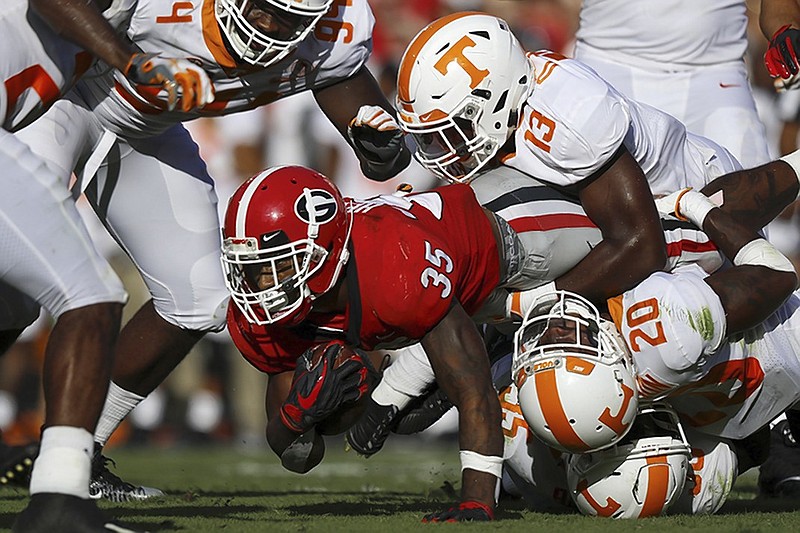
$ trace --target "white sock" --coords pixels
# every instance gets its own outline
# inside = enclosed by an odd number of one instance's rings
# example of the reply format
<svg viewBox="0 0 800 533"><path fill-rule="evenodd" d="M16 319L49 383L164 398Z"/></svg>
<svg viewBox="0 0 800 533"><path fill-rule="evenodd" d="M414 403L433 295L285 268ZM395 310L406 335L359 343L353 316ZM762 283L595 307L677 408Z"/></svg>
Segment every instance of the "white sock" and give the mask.
<svg viewBox="0 0 800 533"><path fill-rule="evenodd" d="M39 456L35 460L31 476L30 491L32 495L38 493L56 493L73 495L87 500L89 496L89 484L91 469L91 461L94 449L93 435L83 428L68 426L53 426L45 429L42 433Z"/></svg>
<svg viewBox="0 0 800 533"><path fill-rule="evenodd" d="M793 170L794 170L799 182L800 180L800 149L795 151L782 157L778 158L791 166ZM800 194L798 194L798 198L800 198Z"/></svg>
<svg viewBox="0 0 800 533"><path fill-rule="evenodd" d="M434 374L425 352L420 343L396 351L395 361L384 371L382 379L372 394L373 400L380 405L395 405L402 410L412 399L421 396L435 380Z"/></svg>
<svg viewBox="0 0 800 533"><path fill-rule="evenodd" d="M106 400L94 436L95 441L104 446L112 434L127 415L140 403L146 398L133 392L127 391L118 386L112 381L110 384Z"/></svg>

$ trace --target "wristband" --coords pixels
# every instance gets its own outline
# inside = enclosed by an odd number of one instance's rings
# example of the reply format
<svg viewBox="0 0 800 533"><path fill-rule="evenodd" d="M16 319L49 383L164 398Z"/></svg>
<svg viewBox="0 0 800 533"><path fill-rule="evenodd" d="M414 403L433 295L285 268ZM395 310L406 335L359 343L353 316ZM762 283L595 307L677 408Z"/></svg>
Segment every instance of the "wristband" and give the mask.
<svg viewBox="0 0 800 533"><path fill-rule="evenodd" d="M717 207L710 199L700 192L691 189L687 189L677 198L675 215L680 219L689 221L696 225L699 229L702 229L704 220L710 211Z"/></svg>
<svg viewBox="0 0 800 533"><path fill-rule="evenodd" d="M498 478L502 477L503 458L499 456L486 456L470 450L460 450L461 470L468 469L491 474Z"/></svg>
<svg viewBox="0 0 800 533"><path fill-rule="evenodd" d="M770 243L763 238L759 238L748 243L740 249L733 260L734 265L739 266L747 265L758 266L762 266L776 271L791 272L795 271L793 264L779 251Z"/></svg>

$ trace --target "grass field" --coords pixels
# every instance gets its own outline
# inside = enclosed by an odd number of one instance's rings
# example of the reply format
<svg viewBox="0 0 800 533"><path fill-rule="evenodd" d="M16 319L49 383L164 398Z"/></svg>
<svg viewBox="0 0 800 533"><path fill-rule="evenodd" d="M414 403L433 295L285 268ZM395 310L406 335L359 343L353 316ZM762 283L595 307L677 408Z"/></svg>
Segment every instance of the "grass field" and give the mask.
<svg viewBox="0 0 800 533"><path fill-rule="evenodd" d="M498 530L509 527L521 527L525 531L594 533L598 532L661 531L800 532L800 501L756 499L754 472L740 478L729 501L719 515L711 517L682 516L621 522L570 515L545 514L528 511L518 502L505 502L495 522L480 524L423 524L419 522L424 513L444 507L456 499L453 489L460 479L456 446L393 443L368 461L343 451L342 440L328 440L328 452L324 462L306 476L285 472L271 451L243 452L230 449L174 449L165 451L150 449L113 450L109 453L118 463L115 471L124 478L162 488L169 496L156 501L122 504L100 503L109 514L133 526L151 531L216 532L335 531L403 533L409 531L464 527L474 530ZM0 488L0 529L9 530L15 516L26 504L26 492Z"/></svg>

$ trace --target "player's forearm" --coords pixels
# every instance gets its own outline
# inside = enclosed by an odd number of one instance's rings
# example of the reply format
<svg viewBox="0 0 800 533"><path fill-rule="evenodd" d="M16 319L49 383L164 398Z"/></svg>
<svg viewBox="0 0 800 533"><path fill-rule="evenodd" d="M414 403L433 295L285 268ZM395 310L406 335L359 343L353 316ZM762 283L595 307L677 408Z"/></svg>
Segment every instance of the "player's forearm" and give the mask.
<svg viewBox="0 0 800 533"><path fill-rule="evenodd" d="M790 25L796 28L800 29L800 4L795 0L762 0L759 18L759 24L764 35L768 40L772 37L778 29L785 25Z"/></svg>
<svg viewBox="0 0 800 533"><path fill-rule="evenodd" d="M702 193L718 203L718 195L724 202L720 208L740 224L746 225L750 230L758 231L774 220L785 208L797 199L800 188L798 176L791 166L784 161L774 161L755 168L733 172L717 178L701 189Z"/></svg>
<svg viewBox="0 0 800 533"><path fill-rule="evenodd" d="M423 338L422 343L429 358L439 385L457 407L459 414L459 437L462 465L462 501L478 501L493 508L496 484L501 472L503 445L500 404L492 384L488 357L477 329L461 306L456 303L445 318Z"/></svg>
<svg viewBox="0 0 800 533"><path fill-rule="evenodd" d="M107 8L110 4L110 0L30 0L30 5L42 19L50 25L59 35L75 43L113 67L124 71L134 51L133 47L122 39L103 16L101 9Z"/></svg>
<svg viewBox="0 0 800 533"><path fill-rule="evenodd" d="M603 240L580 262L568 272L555 280L556 288L577 293L598 304L633 287L654 272L663 269L666 263L666 250L663 241L663 232L659 232L658 239L647 237L647 232L633 234L623 241Z"/></svg>

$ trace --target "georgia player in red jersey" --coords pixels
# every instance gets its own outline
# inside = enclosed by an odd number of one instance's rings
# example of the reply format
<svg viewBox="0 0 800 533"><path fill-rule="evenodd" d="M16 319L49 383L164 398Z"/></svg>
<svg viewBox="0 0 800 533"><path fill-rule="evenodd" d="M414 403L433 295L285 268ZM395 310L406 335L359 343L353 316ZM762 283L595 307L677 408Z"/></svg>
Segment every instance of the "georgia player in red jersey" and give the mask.
<svg viewBox="0 0 800 533"><path fill-rule="evenodd" d="M471 318L492 290L509 276L495 216L481 207L469 186L455 185L406 196L382 196L361 202L343 199L329 179L304 167L280 167L266 170L243 184L229 201L224 224L223 265L232 299L227 320L234 342L253 365L269 374L267 435L271 446L284 459L295 451L293 444L308 439L314 425L331 413L324 405L295 405L286 410L286 397L297 398L298 381L291 382L299 354L326 339L339 338L361 349L396 348L422 342L442 387L459 408L463 486L459 517L491 519L494 506L494 490L502 462L502 440L499 403L491 385L488 358L479 333ZM323 379L337 379L335 373L321 369Z"/></svg>

